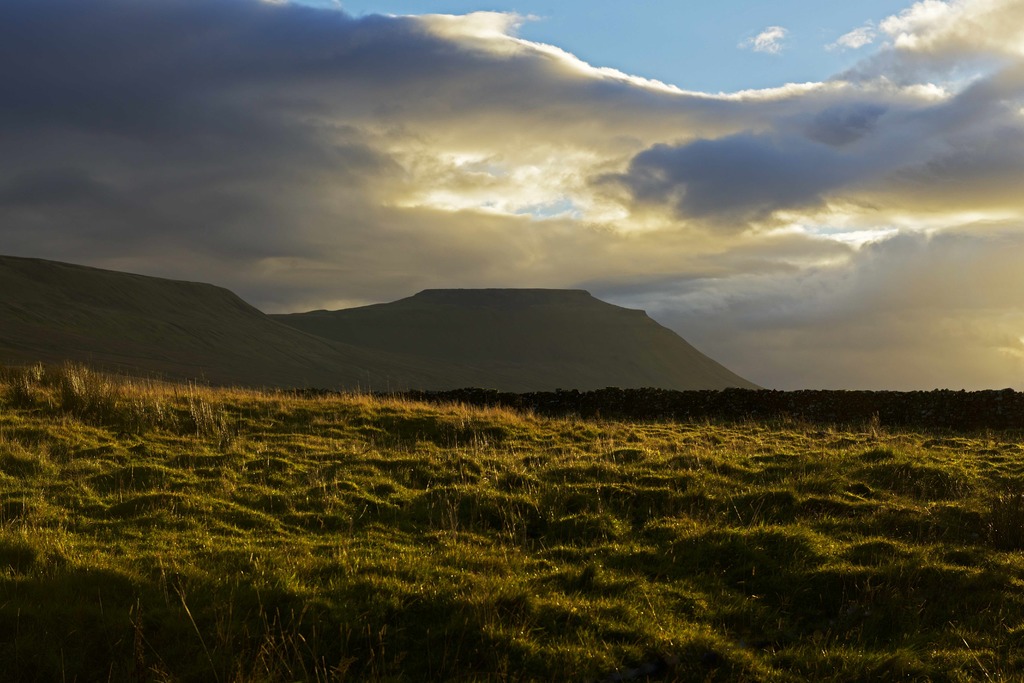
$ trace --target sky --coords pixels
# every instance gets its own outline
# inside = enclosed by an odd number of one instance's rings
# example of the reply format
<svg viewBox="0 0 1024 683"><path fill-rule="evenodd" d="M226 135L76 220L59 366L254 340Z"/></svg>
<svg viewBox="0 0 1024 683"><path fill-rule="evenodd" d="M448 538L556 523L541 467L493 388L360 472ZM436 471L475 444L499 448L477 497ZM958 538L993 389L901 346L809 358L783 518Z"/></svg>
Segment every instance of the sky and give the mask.
<svg viewBox="0 0 1024 683"><path fill-rule="evenodd" d="M593 65L607 67L692 90L714 93L773 87L788 82L821 81L856 64L860 49L822 49L854 30L867 29L868 33L877 33L877 22L908 7L903 0L861 0L857 2L823 2L819 0L732 0L713 2L666 0L636 0L629 2L602 0L533 0L481 4L478 0L345 0L338 2L320 0L319 6L340 7L358 18L370 14L464 14L485 10L513 13L524 18L516 34L524 39L556 46ZM766 33L760 45L756 38Z"/></svg>
<svg viewBox="0 0 1024 683"><path fill-rule="evenodd" d="M224 285L268 313L342 307L393 300L429 287L580 287L609 302L640 308L737 373L768 388L910 389L1024 387L1024 0L688 3L642 0L634 3L296 2L246 0L3 0L0 17L0 252Z"/></svg>

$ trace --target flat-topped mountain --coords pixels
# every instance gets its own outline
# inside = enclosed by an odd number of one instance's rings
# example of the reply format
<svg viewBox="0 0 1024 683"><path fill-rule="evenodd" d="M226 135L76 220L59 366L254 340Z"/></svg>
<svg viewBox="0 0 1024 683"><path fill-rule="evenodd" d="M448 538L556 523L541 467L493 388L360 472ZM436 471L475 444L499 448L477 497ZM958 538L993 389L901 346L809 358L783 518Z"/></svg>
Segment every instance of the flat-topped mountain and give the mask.
<svg viewBox="0 0 1024 683"><path fill-rule="evenodd" d="M267 316L228 290L208 284L170 280L42 260L0 256L0 363L78 361L135 374L236 385L375 390L490 388L508 391L650 387L677 389L710 389L753 386L696 350L674 333L651 320L644 312L605 304L582 290L428 290L400 301L345 310Z"/></svg>
<svg viewBox="0 0 1024 683"><path fill-rule="evenodd" d="M473 385L510 391L549 390L559 388L584 390L614 386L625 388L652 387L675 389L719 389L729 387L757 388L695 349L677 334L653 321L645 312L611 305L580 290L519 289L441 289L424 291L399 301L341 310L270 316L281 322L314 335L361 348L382 350L423 360L425 366L438 361L458 366L474 377Z"/></svg>

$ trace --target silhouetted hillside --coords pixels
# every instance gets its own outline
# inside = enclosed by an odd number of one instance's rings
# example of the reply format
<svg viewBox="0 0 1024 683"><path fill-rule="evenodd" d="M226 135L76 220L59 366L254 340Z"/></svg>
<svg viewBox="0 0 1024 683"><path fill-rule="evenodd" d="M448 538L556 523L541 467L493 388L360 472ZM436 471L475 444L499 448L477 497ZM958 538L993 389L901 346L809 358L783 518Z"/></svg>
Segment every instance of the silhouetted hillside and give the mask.
<svg viewBox="0 0 1024 683"><path fill-rule="evenodd" d="M229 291L212 285L155 278L36 259L0 257L0 362L39 362L82 361L117 370L176 378L201 379L217 384L263 385L267 386L388 389L409 387L432 388L457 386L460 379L456 369L447 367L423 368L418 361L320 339L276 322Z"/></svg>
<svg viewBox="0 0 1024 683"><path fill-rule="evenodd" d="M649 318L645 312L607 304L580 290L508 289L471 289L463 290L428 290L396 302L342 310L270 316L305 332L365 349L377 349L420 359L426 365L441 363L459 366L472 377L471 385L511 391L532 391L571 388L583 390L612 386L687 389L756 388L753 384L736 375L695 349L678 335Z"/></svg>
<svg viewBox="0 0 1024 683"><path fill-rule="evenodd" d="M673 389L713 389L754 386L700 353L676 334L652 321L644 312L610 305L577 290L430 290L396 302L340 311L267 316L227 290L208 284L168 280L36 259L0 257L0 363L80 361L115 370L176 379L198 379L216 384L370 390L447 389L478 387L508 391L649 387Z"/></svg>

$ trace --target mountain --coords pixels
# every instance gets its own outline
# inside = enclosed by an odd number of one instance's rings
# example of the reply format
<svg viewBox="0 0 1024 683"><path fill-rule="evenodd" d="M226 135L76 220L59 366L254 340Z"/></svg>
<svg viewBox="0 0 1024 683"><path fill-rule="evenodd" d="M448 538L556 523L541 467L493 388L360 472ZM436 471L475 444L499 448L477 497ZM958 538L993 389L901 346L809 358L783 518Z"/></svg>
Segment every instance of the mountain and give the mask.
<svg viewBox="0 0 1024 683"><path fill-rule="evenodd" d="M436 363L457 365L473 377L470 385L514 391L577 389L653 387L672 389L719 389L729 387L757 388L754 384L733 373L694 348L675 333L652 320L642 311L619 307L601 301L582 290L508 289L440 289L424 291L399 301L343 310L269 316L275 320L319 337L365 349L380 350L419 359L426 368Z"/></svg>
<svg viewBox="0 0 1024 683"><path fill-rule="evenodd" d="M267 316L228 290L208 284L169 280L37 259L0 256L0 363L80 361L113 370L177 380L192 379L223 385L391 390L478 387L515 391L603 388L607 386L694 389L754 386L697 351L674 333L651 320L644 312L606 304L579 290L429 290L395 302L339 311Z"/></svg>
<svg viewBox="0 0 1024 683"><path fill-rule="evenodd" d="M231 292L213 285L156 278L42 260L0 256L0 363L82 361L109 369L176 379L195 379L223 385L384 389L437 387L451 381L463 386L473 378L441 362L425 368L420 361L319 338L274 321Z"/></svg>

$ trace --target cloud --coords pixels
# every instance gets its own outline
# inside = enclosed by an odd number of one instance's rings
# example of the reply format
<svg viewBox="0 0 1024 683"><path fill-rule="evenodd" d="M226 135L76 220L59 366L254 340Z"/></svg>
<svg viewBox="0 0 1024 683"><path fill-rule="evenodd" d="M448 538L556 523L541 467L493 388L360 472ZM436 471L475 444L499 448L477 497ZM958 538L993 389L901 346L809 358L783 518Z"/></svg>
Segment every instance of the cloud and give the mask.
<svg viewBox="0 0 1024 683"><path fill-rule="evenodd" d="M870 24L866 24L841 36L833 43L826 46L826 49L831 50L841 49L856 50L860 49L874 42L877 34L875 27Z"/></svg>
<svg viewBox="0 0 1024 683"><path fill-rule="evenodd" d="M1015 300L1024 285L1024 276L1015 256L1024 245L1019 225L965 225L941 235L901 234L852 253L849 259L795 273L752 273L722 281L694 280L662 288L654 315L687 334L692 343L758 383L779 388L924 389L937 388L972 389L1020 387L1024 361L1024 313Z"/></svg>
<svg viewBox="0 0 1024 683"><path fill-rule="evenodd" d="M1017 0L951 0L947 2L936 0L925 0L884 21L879 26L890 38L895 49L909 53L921 53L936 56L942 55L944 59L990 54L999 54L1015 57L1024 56L1024 6Z"/></svg>
<svg viewBox="0 0 1024 683"><path fill-rule="evenodd" d="M1014 339L1024 333L1019 313L1024 285L1010 267L1024 240L1024 58L1019 57L1018 3L978 0L917 4L879 26L887 42L834 80L727 94L698 93L590 64L557 47L524 40L515 33L523 17L503 13L354 18L337 9L246 0L8 0L0 4L0 159L0 242L4 252L222 284L268 311L298 310L391 300L427 287L535 286L589 288L601 295L650 309L713 355L768 386L884 384L887 377L902 387L992 383L1019 370Z"/></svg>
<svg viewBox="0 0 1024 683"><path fill-rule="evenodd" d="M947 82L958 88L977 75L1018 63L1024 56L1024 5L1018 0L924 0L880 22L879 29L886 39L883 50L868 58L845 74L841 78L862 80L883 78L893 83Z"/></svg>
<svg viewBox="0 0 1024 683"><path fill-rule="evenodd" d="M625 172L608 178L624 188L630 200L641 209L667 209L679 221L697 222L713 229L739 230L777 227L802 215L804 220L828 219L828 212L856 213L864 220L883 225L910 218L903 224L913 228L915 218L972 213L979 217L1024 216L1024 203L1013 188L1024 179L1024 123L1019 110L1024 91L1024 65L1018 64L974 79L959 92L937 95L915 87L901 88L888 83L863 84L837 83L835 90L804 94L794 112L778 108L769 122L739 133L672 144L658 143L634 156Z"/></svg>
<svg viewBox="0 0 1024 683"><path fill-rule="evenodd" d="M773 54L780 54L784 47L783 42L788 34L788 30L780 26L769 26L759 33L759 34L741 42L738 47L764 53Z"/></svg>
<svg viewBox="0 0 1024 683"><path fill-rule="evenodd" d="M853 164L845 164L830 148L798 135L764 135L744 133L710 140L699 140L679 146L659 144L635 156L622 180L637 203L667 204L682 219L700 220L707 219L741 228L749 223L767 221L775 211L783 209L802 209L819 205L829 190L848 181L856 169Z"/></svg>

